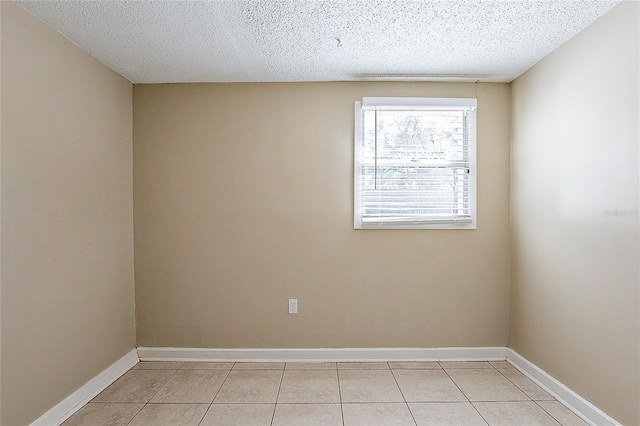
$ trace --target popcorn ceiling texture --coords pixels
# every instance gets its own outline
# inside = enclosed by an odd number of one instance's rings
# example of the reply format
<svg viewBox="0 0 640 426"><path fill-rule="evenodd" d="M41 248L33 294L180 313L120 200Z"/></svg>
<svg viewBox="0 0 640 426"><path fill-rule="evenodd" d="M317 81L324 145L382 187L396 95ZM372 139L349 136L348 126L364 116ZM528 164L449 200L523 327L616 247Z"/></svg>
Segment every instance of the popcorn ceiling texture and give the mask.
<svg viewBox="0 0 640 426"><path fill-rule="evenodd" d="M287 0L275 1L19 1L21 5L83 49L134 83L203 82L345 81L378 79L437 80L460 79L507 82L512 80L620 2L596 0L532 1L458 1L366 0L312 1Z"/></svg>

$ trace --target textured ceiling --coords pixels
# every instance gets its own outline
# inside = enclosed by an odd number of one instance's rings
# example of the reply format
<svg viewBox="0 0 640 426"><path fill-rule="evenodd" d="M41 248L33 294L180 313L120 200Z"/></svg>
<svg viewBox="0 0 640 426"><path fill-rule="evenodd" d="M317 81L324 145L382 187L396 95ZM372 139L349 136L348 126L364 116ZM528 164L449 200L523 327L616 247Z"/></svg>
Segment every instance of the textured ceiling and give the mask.
<svg viewBox="0 0 640 426"><path fill-rule="evenodd" d="M500 1L367 0L195 1L68 1L23 1L19 3L80 47L134 83L187 82L345 81L354 80L452 80L511 81L621 1L586 0Z"/></svg>

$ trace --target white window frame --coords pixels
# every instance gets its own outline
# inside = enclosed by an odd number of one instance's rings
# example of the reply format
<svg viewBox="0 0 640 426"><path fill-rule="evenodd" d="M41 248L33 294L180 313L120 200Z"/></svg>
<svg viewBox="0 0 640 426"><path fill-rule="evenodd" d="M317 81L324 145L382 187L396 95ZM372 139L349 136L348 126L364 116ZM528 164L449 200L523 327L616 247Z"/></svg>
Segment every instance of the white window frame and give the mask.
<svg viewBox="0 0 640 426"><path fill-rule="evenodd" d="M477 98L432 98L366 97L355 103L354 168L354 229L477 229L477 111ZM363 154L364 120L364 110L376 108L390 110L411 108L418 109L467 109L466 141L469 161L469 206L470 218L464 218L458 219L454 217L442 220L423 220L400 222L378 222L368 223L362 221L362 208L361 191L363 163L362 158Z"/></svg>

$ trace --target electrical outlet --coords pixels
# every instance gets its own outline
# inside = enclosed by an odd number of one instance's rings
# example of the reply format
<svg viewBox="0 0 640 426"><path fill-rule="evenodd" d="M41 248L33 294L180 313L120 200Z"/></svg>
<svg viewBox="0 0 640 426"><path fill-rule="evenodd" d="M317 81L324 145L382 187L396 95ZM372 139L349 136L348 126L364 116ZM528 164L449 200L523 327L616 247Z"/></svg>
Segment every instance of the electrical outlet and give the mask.
<svg viewBox="0 0 640 426"><path fill-rule="evenodd" d="M296 299L289 299L288 302L288 308L289 314L297 314L298 312L298 300Z"/></svg>

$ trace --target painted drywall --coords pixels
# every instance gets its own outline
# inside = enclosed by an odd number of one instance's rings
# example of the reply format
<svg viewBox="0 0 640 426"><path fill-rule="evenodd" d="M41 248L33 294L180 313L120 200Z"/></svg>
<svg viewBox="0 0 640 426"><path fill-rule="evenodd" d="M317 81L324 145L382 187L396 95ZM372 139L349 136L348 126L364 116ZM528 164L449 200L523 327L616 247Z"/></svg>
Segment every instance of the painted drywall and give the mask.
<svg viewBox="0 0 640 426"><path fill-rule="evenodd" d="M0 102L0 190L2 186L2 118L2 102ZM0 244L0 301L2 300L2 244ZM0 5L0 57L2 52L2 5ZM2 303L0 302L0 330L2 330ZM0 337L0 366L2 366L2 340ZM0 195L0 225L2 222L2 198ZM0 423L2 420L2 399L0 396ZM2 76L2 62L0 59L0 76ZM2 226L0 226L0 241L2 241ZM2 374L0 374L0 389L2 389ZM2 89L2 80L0 77L0 93Z"/></svg>
<svg viewBox="0 0 640 426"><path fill-rule="evenodd" d="M508 84L382 83L348 83L331 83L134 85L134 192L137 340L139 346L236 348L505 346L507 342L509 275L509 123L511 92ZM478 230L353 230L353 158L354 102L365 96L477 97L478 101ZM287 314L287 298L298 298L299 314Z"/></svg>
<svg viewBox="0 0 640 426"><path fill-rule="evenodd" d="M1 128L2 104L0 100L0 190L1 188L1 180L2 172L1 174L2 164L1 158L2 146L2 133ZM1 59L2 31L2 8L0 5L0 57ZM2 298L1 295L2 284L1 282L2 278L2 274L1 267L2 263L1 244L0 245L0 302ZM0 93L1 91L1 81L2 83L1 70L2 68L0 63ZM0 396L0 422L2 418L1 411L2 399ZM1 320L2 316L1 311L1 302L0 305L0 331L1 329ZM0 340L0 367L1 365L1 352L2 354L1 345L1 337ZM0 197L0 223L1 225L1 195ZM1 373L0 376L0 389L2 388L1 381ZM2 227L0 226L0 242L1 240L1 231Z"/></svg>
<svg viewBox="0 0 640 426"><path fill-rule="evenodd" d="M2 425L27 425L135 347L134 310L132 158L132 85L42 23L15 3L1 1L2 15L2 102L2 166L1 170L2 270L2 356L1 365Z"/></svg>
<svg viewBox="0 0 640 426"><path fill-rule="evenodd" d="M509 346L624 424L640 424L639 245L639 172L639 13L640 3L625 1L513 82L512 163L511 167L512 253L510 323Z"/></svg>

